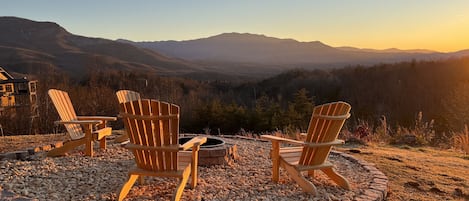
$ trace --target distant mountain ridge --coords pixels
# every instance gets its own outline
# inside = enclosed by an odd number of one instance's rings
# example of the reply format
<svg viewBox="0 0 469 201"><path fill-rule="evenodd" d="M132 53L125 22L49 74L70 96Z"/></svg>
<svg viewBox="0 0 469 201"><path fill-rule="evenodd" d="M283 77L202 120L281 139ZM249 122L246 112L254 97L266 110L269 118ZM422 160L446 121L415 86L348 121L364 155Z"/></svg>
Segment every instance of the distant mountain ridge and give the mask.
<svg viewBox="0 0 469 201"><path fill-rule="evenodd" d="M382 50L373 49L367 48L359 48L343 46L341 47L336 47L336 48L348 51L354 51L373 52L392 53L439 53L436 51L424 49L417 49L403 50L395 48L390 48Z"/></svg>
<svg viewBox="0 0 469 201"><path fill-rule="evenodd" d="M0 64L10 71L16 71L20 72L31 71L36 71L40 68L52 68L66 72L76 76L81 76L88 70L113 70L136 71L166 75L181 75L203 71L199 65L187 62L179 59L169 58L155 52L130 45L105 39L80 36L69 33L64 28L53 22L40 22L14 17L0 17Z"/></svg>
<svg viewBox="0 0 469 201"><path fill-rule="evenodd" d="M183 41L165 41L143 42L136 42L120 39L119 41L136 45L137 46L153 50L170 57L183 59L191 61L207 63L243 63L267 65L285 65L326 67L324 66L340 67L346 65L370 65L378 63L408 61L412 59L422 60L433 59L442 59L460 54L444 53L428 50L401 50L393 48L384 50L362 49L351 47L332 47L319 41L305 42L301 42L291 39L280 39L263 35L244 33L224 33L212 37Z"/></svg>
<svg viewBox="0 0 469 201"><path fill-rule="evenodd" d="M226 33L206 38L185 41L135 42L124 40L115 41L106 39L81 36L72 34L58 24L51 22L40 22L14 17L0 17L0 65L13 74L30 74L44 69L65 72L75 77L80 77L91 71L121 71L158 74L168 76L186 77L204 80L242 80L254 78L265 78L295 68L313 69L318 68L338 68L354 65L372 65L378 63L391 63L403 61L416 60L442 59L469 55L469 49L452 53L442 53L424 50L400 50L394 49L380 50L362 49L350 47L332 47L319 41L301 42L291 39L280 39L256 34Z"/></svg>

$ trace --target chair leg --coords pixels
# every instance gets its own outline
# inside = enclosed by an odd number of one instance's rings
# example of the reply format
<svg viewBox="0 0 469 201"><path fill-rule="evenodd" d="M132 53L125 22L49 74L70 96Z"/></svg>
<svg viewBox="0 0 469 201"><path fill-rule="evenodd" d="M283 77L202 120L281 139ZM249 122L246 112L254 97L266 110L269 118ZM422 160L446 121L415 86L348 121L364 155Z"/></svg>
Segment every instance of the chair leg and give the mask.
<svg viewBox="0 0 469 201"><path fill-rule="evenodd" d="M140 175L130 175L128 180L122 187L120 191L118 200L121 201L125 198L128 193L135 182L139 176Z"/></svg>
<svg viewBox="0 0 469 201"><path fill-rule="evenodd" d="M88 125L83 125L83 127L85 135L84 139L86 139L85 146L85 155L93 157L93 142L92 129L92 125L90 124L86 124Z"/></svg>
<svg viewBox="0 0 469 201"><path fill-rule="evenodd" d="M190 186L193 190L196 187L198 178L198 171L197 173L198 167L198 153L199 149L197 148L193 148L192 155L191 170L190 175L191 173L191 181Z"/></svg>
<svg viewBox="0 0 469 201"><path fill-rule="evenodd" d="M191 164L191 180L190 185L191 189L194 189L197 185L197 178L198 180L197 172L197 168L195 167L196 168L192 167L195 165L193 164Z"/></svg>
<svg viewBox="0 0 469 201"><path fill-rule="evenodd" d="M140 185L144 185L145 181L145 179L143 175L140 175L139 179L139 183Z"/></svg>
<svg viewBox="0 0 469 201"><path fill-rule="evenodd" d="M335 171L332 167L328 167L328 168L321 169L326 175L338 185L345 189L350 190L351 188L349 182L341 175Z"/></svg>
<svg viewBox="0 0 469 201"><path fill-rule="evenodd" d="M106 137L103 137L100 141L99 139L100 144L100 148L104 150L106 149Z"/></svg>
<svg viewBox="0 0 469 201"><path fill-rule="evenodd" d="M272 161L272 179L274 182L278 182L279 180L280 157L279 154L280 146L278 141L273 141L272 144L272 149L271 153Z"/></svg>
<svg viewBox="0 0 469 201"><path fill-rule="evenodd" d="M48 157L52 157L64 155L67 152L81 145L85 144L87 140L84 138L82 138L82 139L70 141L65 143L62 147L60 147L50 150L47 154Z"/></svg>
<svg viewBox="0 0 469 201"><path fill-rule="evenodd" d="M302 174L293 167L288 165L285 165L285 168L288 173L292 179L296 181L297 184L301 187L303 191L307 193L311 193L314 195L318 194L317 193L317 190L313 183L304 178Z"/></svg>
<svg viewBox="0 0 469 201"><path fill-rule="evenodd" d="M176 190L173 196L172 201L179 201L181 197L185 186L189 178L190 174L190 167L186 168L185 168L180 182L176 189Z"/></svg>
<svg viewBox="0 0 469 201"><path fill-rule="evenodd" d="M85 154L86 156L90 156L92 157L94 155L93 150L93 141L91 140L87 140L85 143Z"/></svg>

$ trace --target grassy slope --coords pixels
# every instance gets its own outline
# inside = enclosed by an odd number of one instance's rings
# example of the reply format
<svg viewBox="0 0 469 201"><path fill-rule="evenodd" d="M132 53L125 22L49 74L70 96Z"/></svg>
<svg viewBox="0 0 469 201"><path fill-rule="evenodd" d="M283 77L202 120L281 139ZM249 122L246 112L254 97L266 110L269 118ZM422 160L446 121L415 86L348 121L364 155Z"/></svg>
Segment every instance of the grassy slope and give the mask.
<svg viewBox="0 0 469 201"><path fill-rule="evenodd" d="M340 150L347 152L357 157L376 164L376 167L389 177L389 191L388 200L469 200L469 159L462 154L453 151L437 150L430 148L411 148L407 147L399 148L387 146L380 146L373 145L354 148L340 148ZM353 153L349 150L359 150L361 153Z"/></svg>

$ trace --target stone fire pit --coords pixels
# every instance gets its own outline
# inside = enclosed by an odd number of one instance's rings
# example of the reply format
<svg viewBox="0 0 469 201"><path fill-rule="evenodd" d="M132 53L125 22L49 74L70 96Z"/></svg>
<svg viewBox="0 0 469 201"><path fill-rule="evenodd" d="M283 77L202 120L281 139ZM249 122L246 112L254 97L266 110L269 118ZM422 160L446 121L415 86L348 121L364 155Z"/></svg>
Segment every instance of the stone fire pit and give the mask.
<svg viewBox="0 0 469 201"><path fill-rule="evenodd" d="M237 146L234 144L225 143L223 139L211 136L206 136L208 141L201 146L199 152L199 165L203 166L222 165L233 165L234 161L238 159L237 150ZM190 140L194 136L185 136L179 138L179 143L182 144Z"/></svg>

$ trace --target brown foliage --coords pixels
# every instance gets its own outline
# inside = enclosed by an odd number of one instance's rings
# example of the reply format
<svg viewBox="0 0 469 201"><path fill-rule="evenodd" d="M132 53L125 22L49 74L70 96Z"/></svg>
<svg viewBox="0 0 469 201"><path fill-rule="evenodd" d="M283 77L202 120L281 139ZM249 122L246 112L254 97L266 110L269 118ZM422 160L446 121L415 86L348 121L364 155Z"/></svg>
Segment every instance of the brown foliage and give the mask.
<svg viewBox="0 0 469 201"><path fill-rule="evenodd" d="M469 154L469 130L467 125L465 125L465 129L461 132L454 135L454 147L460 149L466 153L464 154Z"/></svg>

